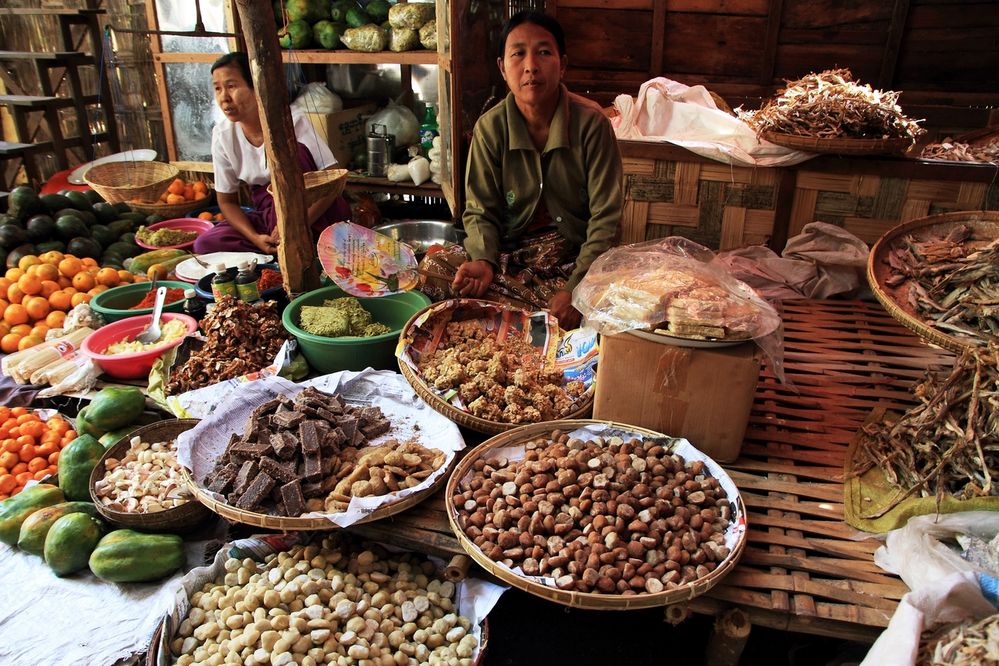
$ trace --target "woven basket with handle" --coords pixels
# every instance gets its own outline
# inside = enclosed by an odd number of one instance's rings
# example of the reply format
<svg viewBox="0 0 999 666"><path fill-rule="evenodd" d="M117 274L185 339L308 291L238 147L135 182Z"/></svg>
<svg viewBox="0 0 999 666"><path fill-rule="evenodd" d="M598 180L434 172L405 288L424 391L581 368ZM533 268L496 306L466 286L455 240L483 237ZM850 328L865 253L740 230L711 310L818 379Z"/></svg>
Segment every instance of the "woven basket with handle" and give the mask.
<svg viewBox="0 0 999 666"><path fill-rule="evenodd" d="M177 167L166 163L154 161L118 161L95 165L83 174L83 179L109 203L127 202L134 199L155 200L166 190L179 173Z"/></svg>
<svg viewBox="0 0 999 666"><path fill-rule="evenodd" d="M206 184L208 188L207 196L197 199L172 204L138 199L127 201L129 207L134 211L149 215L158 215L166 219L172 219L185 216L193 210L214 205L215 201L214 180L212 162L202 162L178 161L170 163L178 169L178 177L188 182L201 182Z"/></svg>

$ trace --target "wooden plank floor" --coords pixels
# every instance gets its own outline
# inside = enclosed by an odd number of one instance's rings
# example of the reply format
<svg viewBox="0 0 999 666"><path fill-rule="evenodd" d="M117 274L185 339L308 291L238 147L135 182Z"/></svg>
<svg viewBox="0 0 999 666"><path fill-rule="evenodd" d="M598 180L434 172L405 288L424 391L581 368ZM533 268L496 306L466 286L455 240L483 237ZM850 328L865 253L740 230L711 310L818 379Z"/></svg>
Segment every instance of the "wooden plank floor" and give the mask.
<svg viewBox="0 0 999 666"><path fill-rule="evenodd" d="M691 611L712 614L731 606L743 607L757 625L871 642L887 624L897 603L907 589L901 580L880 570L872 561L878 542L864 536L843 522L842 470L846 450L855 431L877 404L903 410L913 403L911 387L927 367L950 363L951 354L927 346L889 316L879 304L854 301L797 301L784 304L785 370L795 389L779 383L766 369L762 373L740 459L726 467L746 501L749 527L747 545L738 567L712 591L688 603ZM447 523L442 492L425 502L388 520L351 529L360 533L409 548L444 556L462 552Z"/></svg>

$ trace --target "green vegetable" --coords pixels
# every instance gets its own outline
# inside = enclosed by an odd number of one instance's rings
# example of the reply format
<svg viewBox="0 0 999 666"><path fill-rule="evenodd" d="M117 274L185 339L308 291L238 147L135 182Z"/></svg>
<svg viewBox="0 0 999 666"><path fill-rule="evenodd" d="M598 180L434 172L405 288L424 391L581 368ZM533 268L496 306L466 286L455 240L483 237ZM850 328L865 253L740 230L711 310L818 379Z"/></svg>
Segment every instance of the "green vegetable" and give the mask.
<svg viewBox="0 0 999 666"><path fill-rule="evenodd" d="M38 484L23 490L16 495L0 502L0 541L14 547L18 541L20 529L23 523L31 514L40 509L66 501L64 495L60 488L50 484Z"/></svg>
<svg viewBox="0 0 999 666"><path fill-rule="evenodd" d="M92 435L84 434L79 436L62 449L58 462L59 485L68 500L86 500L90 499L89 486L90 474L106 450Z"/></svg>
<svg viewBox="0 0 999 666"><path fill-rule="evenodd" d="M79 412L76 432L89 434L97 438L109 431L119 429L132 424L140 417L145 407L145 397L138 388L125 388L107 387L98 392L87 407ZM81 430L80 416L83 416L83 426Z"/></svg>
<svg viewBox="0 0 999 666"><path fill-rule="evenodd" d="M65 576L87 567L91 555L101 538L103 531L103 521L86 513L73 513L61 517L51 526L45 539L43 551L45 562L57 576Z"/></svg>
<svg viewBox="0 0 999 666"><path fill-rule="evenodd" d="M89 563L92 572L100 578L114 582L139 582L155 580L164 577L184 565L185 557L182 540L179 536L167 534L145 534L125 529L111 532L102 538L90 556Z"/></svg>

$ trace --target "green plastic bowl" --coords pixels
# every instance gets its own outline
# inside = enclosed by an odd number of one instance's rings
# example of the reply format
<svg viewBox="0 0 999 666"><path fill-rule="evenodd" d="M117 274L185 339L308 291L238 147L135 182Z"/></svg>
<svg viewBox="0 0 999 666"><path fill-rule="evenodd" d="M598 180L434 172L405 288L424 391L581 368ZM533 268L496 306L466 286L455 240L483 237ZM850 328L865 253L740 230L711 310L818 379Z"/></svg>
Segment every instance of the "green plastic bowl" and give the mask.
<svg viewBox="0 0 999 666"><path fill-rule="evenodd" d="M382 335L364 338L354 337L332 338L311 334L298 327L302 306L321 306L324 300L348 296L336 286L330 286L306 293L293 300L283 311L282 320L285 329L297 339L301 350L311 367L324 374L345 370L360 370L370 367L376 369L397 369L395 351L400 333L412 315L430 304L430 299L420 291L413 291L377 298L359 298L361 305L372 314L375 320L390 327L391 331Z"/></svg>
<svg viewBox="0 0 999 666"><path fill-rule="evenodd" d="M90 303L91 309L103 316L108 323L135 316L152 314L152 307L133 310L127 309L142 300L151 287L150 281L117 286L102 292L93 298ZM170 288L193 289L194 285L179 281L158 281L157 285ZM164 305L163 312L169 312L182 313L185 299Z"/></svg>

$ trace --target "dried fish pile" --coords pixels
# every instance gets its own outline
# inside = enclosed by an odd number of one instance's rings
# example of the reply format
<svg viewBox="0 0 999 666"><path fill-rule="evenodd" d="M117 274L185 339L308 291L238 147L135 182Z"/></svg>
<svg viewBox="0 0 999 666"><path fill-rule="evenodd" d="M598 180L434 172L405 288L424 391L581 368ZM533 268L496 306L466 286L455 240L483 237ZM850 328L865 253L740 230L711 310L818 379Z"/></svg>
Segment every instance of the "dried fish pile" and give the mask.
<svg viewBox="0 0 999 666"><path fill-rule="evenodd" d="M870 86L856 83L848 69L836 69L808 75L796 81L787 82L787 87L757 111L739 111L738 115L760 134L766 131L798 136L824 138L907 138L912 139L925 132L916 121L905 116L898 104L899 92L874 90Z"/></svg>
<svg viewBox="0 0 999 666"><path fill-rule="evenodd" d="M892 273L884 282L889 287L908 287L901 292L910 308L929 325L959 337L964 341L981 346L991 343L999 343L999 238L986 243L972 239L972 231L967 225L955 225L944 238L923 240L907 235L895 241L886 258Z"/></svg>
<svg viewBox="0 0 999 666"><path fill-rule="evenodd" d="M951 140L946 140L939 143L932 143L925 146L920 153L920 158L953 161L982 162L999 163L999 135L984 144L975 145Z"/></svg>
<svg viewBox="0 0 999 666"><path fill-rule="evenodd" d="M875 467L881 468L890 482L905 491L881 511L866 517L875 518L883 515L912 495L935 496L938 502L946 493L962 499L999 494L999 485L993 482L999 475L999 346L985 350L966 353L959 358L946 379L929 373L913 391L921 404L906 412L894 423L875 422L864 426L865 436L858 452L861 462L853 473L858 476Z"/></svg>
<svg viewBox="0 0 999 666"><path fill-rule="evenodd" d="M918 660L919 666L999 666L999 613L987 617L971 625L960 625L950 630L941 637L929 641L921 647Z"/></svg>

